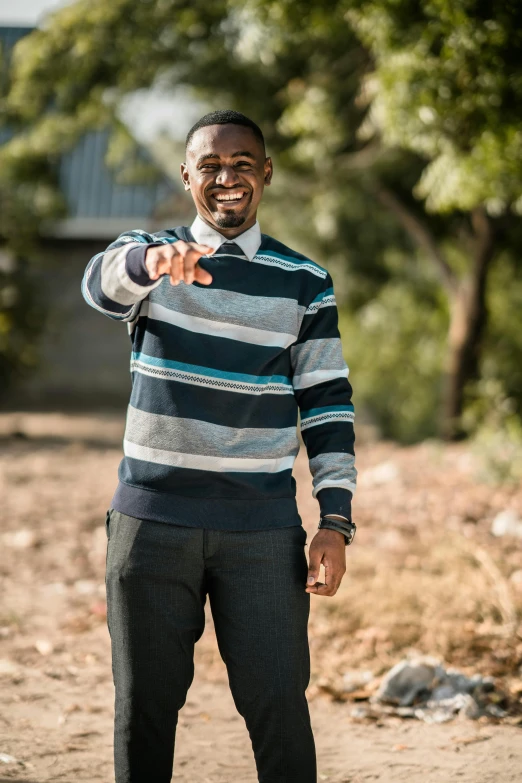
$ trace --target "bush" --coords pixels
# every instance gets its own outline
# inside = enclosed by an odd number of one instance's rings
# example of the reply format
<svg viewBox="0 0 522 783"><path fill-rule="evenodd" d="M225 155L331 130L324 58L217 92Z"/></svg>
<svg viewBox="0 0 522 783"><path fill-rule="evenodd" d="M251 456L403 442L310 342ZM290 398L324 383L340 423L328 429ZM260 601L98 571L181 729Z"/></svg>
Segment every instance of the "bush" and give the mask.
<svg viewBox="0 0 522 783"><path fill-rule="evenodd" d="M429 291L416 291L402 283L389 283L381 289L378 295L355 313L351 313L344 309L340 311L340 324L346 361L349 367L354 387L354 402L356 409L378 426L383 437L410 443L434 436L437 430L437 422L442 390L441 370L444 356L447 317L442 306Z"/></svg>

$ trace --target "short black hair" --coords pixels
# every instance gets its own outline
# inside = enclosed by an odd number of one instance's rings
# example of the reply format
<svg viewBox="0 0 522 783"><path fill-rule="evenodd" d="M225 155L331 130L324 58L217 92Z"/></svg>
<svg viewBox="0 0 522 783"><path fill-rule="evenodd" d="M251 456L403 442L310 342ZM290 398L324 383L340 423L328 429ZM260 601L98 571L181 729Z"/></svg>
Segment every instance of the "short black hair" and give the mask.
<svg viewBox="0 0 522 783"><path fill-rule="evenodd" d="M265 142L263 134L259 126L252 120L243 114L234 110L225 109L223 110L218 110L208 113L199 119L192 127L187 134L185 148L188 147L193 136L200 128L206 127L214 125L233 124L250 128L265 150Z"/></svg>

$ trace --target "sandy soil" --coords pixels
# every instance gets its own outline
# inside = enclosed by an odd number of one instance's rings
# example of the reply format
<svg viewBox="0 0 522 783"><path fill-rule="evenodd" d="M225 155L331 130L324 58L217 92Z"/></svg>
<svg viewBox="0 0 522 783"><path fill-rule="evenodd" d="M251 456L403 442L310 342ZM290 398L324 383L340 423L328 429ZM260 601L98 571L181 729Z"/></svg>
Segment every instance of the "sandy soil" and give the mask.
<svg viewBox="0 0 522 783"><path fill-rule="evenodd" d="M476 480L470 455L459 445L445 450L430 444L410 449L367 442L359 447L359 469L367 474L357 497L358 545L350 550L348 572L335 599L312 597L310 632L313 670L309 696L318 753L319 780L340 783L413 781L499 783L522 780L522 734L520 726L460 719L438 727L388 716L374 723L354 718L352 701L334 701L325 694L339 688L343 672L363 667L379 675L413 647L499 678L513 707L519 699L522 655L519 632L521 598L517 573L522 569L520 542L493 540L488 531L493 515L506 507L522 511L521 490L494 490ZM0 416L0 495L2 499L0 563L0 781L109 783L112 779L112 725L113 693L103 585L106 541L103 516L113 489L120 454L121 420L113 417L19 416ZM254 783L256 776L248 735L228 690L226 672L216 647L211 615L207 612L207 628L196 648L196 676L180 718L173 780L182 783ZM311 540L316 524L316 504L311 498L307 464L302 452L296 468L300 509ZM451 578L439 569L450 556L442 541L437 551L432 536L449 541L456 571ZM435 582L423 581L425 592L412 589L432 574ZM512 724L520 722L512 708ZM450 609L446 597L454 592Z"/></svg>

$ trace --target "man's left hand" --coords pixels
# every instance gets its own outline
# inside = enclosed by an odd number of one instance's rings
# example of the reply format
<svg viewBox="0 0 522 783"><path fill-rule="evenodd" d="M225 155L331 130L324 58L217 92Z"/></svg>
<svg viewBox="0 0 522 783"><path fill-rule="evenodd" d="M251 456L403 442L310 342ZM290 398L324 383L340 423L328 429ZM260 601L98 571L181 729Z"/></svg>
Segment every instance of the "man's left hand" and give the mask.
<svg viewBox="0 0 522 783"><path fill-rule="evenodd" d="M346 550L345 539L342 533L331 529L324 528L319 530L314 537L309 548L309 565L306 592L324 596L333 596L337 591L346 570ZM325 583L317 582L321 563L325 566Z"/></svg>

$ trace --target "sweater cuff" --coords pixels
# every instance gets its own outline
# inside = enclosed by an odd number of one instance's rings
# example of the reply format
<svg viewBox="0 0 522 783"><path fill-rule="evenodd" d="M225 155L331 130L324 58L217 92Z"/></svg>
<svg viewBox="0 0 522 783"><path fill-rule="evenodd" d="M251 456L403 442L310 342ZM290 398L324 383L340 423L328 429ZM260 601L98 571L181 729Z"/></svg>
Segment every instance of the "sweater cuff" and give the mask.
<svg viewBox="0 0 522 783"><path fill-rule="evenodd" d="M155 242L141 245L132 248L127 252L126 259L126 272L131 280L138 285L145 286L149 286L156 281L151 280L147 269L145 265L145 259L148 248L159 246L163 244L162 242Z"/></svg>
<svg viewBox="0 0 522 783"><path fill-rule="evenodd" d="M320 513L322 517L328 514L338 514L344 517L349 521L352 521L351 503L352 497L352 491L343 488L333 487L326 487L318 491L316 496L320 506Z"/></svg>

